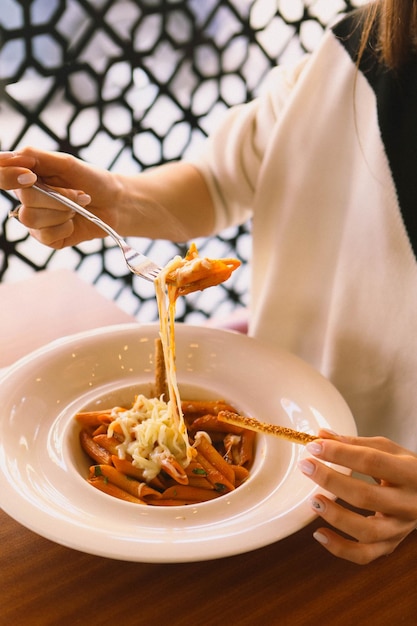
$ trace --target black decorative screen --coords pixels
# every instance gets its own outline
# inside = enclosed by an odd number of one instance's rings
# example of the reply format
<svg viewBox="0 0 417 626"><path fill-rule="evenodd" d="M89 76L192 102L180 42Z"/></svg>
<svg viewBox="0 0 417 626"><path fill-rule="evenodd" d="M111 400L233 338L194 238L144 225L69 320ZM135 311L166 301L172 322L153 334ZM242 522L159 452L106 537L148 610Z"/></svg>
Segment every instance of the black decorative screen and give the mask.
<svg viewBox="0 0 417 626"><path fill-rule="evenodd" d="M272 65L299 57L315 48L325 28L338 14L365 3L331 0L1 0L0 15L0 140L2 150L12 150L25 145L69 152L101 167L131 173L193 153L215 125L226 108L254 97L263 78ZM99 290L142 321L154 321L157 315L152 285L127 273L118 249L108 240L89 242L70 249L55 252L35 242L17 221L7 219L8 212L16 203L12 194L2 193L0 200L0 281L13 281L45 268L65 267L74 269L87 281L95 284ZM250 223L241 227L228 229L215 238L196 241L201 253L210 256L238 256L244 264L226 285L183 299L178 309L178 319L198 323L213 315L228 314L234 307L246 304L250 250ZM163 264L186 248L168 242L134 239L134 246Z"/></svg>

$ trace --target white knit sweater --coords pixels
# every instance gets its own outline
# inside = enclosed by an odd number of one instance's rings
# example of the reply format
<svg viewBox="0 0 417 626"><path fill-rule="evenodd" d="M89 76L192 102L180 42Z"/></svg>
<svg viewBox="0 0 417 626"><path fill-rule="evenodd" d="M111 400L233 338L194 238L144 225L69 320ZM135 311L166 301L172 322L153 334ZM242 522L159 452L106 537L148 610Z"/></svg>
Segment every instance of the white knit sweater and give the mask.
<svg viewBox="0 0 417 626"><path fill-rule="evenodd" d="M362 72L358 72L344 44L330 31L316 52L291 68L277 68L272 71L261 95L254 102L231 109L197 162L212 192L216 209L216 231L253 217L253 241L250 334L273 345L285 348L311 363L333 382L349 403L362 435L385 435L417 451L417 264L401 212L396 185L381 135L376 92Z"/></svg>

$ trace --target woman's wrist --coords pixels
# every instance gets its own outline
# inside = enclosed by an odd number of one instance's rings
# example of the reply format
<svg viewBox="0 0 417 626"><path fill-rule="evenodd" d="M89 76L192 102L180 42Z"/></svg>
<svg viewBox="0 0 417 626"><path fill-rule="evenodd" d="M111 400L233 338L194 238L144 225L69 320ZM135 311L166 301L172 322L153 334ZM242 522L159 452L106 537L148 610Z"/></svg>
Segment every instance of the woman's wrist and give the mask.
<svg viewBox="0 0 417 626"><path fill-rule="evenodd" d="M140 236L178 241L186 241L193 237L209 235L213 226L214 209L208 189L199 171L188 163L174 163L162 166L135 176L114 175L118 186L117 197L117 225L122 235Z"/></svg>

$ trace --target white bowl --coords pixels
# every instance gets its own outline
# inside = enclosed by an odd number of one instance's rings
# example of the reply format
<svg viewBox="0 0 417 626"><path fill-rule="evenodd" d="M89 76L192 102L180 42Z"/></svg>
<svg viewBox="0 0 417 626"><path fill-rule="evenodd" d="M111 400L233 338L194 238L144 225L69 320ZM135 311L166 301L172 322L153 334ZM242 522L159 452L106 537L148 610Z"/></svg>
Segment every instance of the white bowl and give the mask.
<svg viewBox="0 0 417 626"><path fill-rule="evenodd" d="M56 341L22 359L6 372L0 388L0 504L9 515L33 531L58 543L89 553L123 560L145 562L182 562L212 559L245 552L270 544L299 530L315 518L308 501L318 488L298 470L297 462L305 452L303 446L258 434L255 460L249 479L238 489L213 501L190 506L164 507L141 506L117 500L92 488L85 480L87 464L79 445L74 413L89 406L109 406L132 401L135 390L146 388L154 379L154 340L158 334L158 325L127 324L85 332ZM265 421L312 433L322 426L344 434L356 434L354 421L346 403L330 383L303 361L285 352L278 353L255 340L234 332L177 324L177 377L184 397L197 394L226 399L241 411Z"/></svg>

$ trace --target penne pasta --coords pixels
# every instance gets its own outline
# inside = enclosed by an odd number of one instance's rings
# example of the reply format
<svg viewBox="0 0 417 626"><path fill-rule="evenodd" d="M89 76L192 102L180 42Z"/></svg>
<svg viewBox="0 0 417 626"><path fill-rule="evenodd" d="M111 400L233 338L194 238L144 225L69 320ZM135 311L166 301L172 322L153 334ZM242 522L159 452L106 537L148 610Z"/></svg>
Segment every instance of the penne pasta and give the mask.
<svg viewBox="0 0 417 626"><path fill-rule="evenodd" d="M186 485L188 484L188 477L184 468L177 462L175 458L171 456L172 457L163 458L161 461L161 466L162 470L172 478L179 484Z"/></svg>
<svg viewBox="0 0 417 626"><path fill-rule="evenodd" d="M203 489L213 490L214 488L213 484L204 477L202 476L189 476L188 483L189 486L196 487Z"/></svg>
<svg viewBox="0 0 417 626"><path fill-rule="evenodd" d="M234 484L234 473L232 468L211 443L207 437L202 433L195 439L195 447L197 451L209 461L212 466L216 468L219 472L225 476L230 484Z"/></svg>
<svg viewBox="0 0 417 626"><path fill-rule="evenodd" d="M141 504L145 505L146 502L130 494L108 481L103 477L96 477L92 478L89 478L88 481L92 486L107 494L122 500L133 503L137 504Z"/></svg>
<svg viewBox="0 0 417 626"><path fill-rule="evenodd" d="M113 421L116 415L121 412L125 411L125 409L121 407L116 407L107 410L91 411L79 412L76 416L76 420L81 424L87 428L95 426L97 427L103 424L108 424Z"/></svg>
<svg viewBox="0 0 417 626"><path fill-rule="evenodd" d="M193 503L207 501L219 497L219 495L216 491L204 489L187 485L176 485L168 488L164 491L161 497L161 502L165 499L172 500L178 500L189 501Z"/></svg>
<svg viewBox="0 0 417 626"><path fill-rule="evenodd" d="M148 498L161 498L161 493L151 487L144 482L139 481L127 476L111 465L96 465L91 467L90 468L90 479L101 477L103 478L124 491L141 500L145 500Z"/></svg>
<svg viewBox="0 0 417 626"><path fill-rule="evenodd" d="M211 415L217 415L221 411L232 411L234 410L232 406L222 400L182 400L181 404L184 415L194 418L198 416Z"/></svg>
<svg viewBox="0 0 417 626"><path fill-rule="evenodd" d="M102 448L106 450L112 455L118 455L118 449L120 444L120 440L115 437L114 436L110 437L106 434L101 434L93 437L93 441L97 444Z"/></svg>
<svg viewBox="0 0 417 626"><path fill-rule="evenodd" d="M221 472L204 456L200 453L198 453L196 458L206 472L206 476L209 481L213 485L215 490L219 491L221 493L225 493L229 491L233 491L235 488L234 482L229 481L225 475Z"/></svg>
<svg viewBox="0 0 417 626"><path fill-rule="evenodd" d="M80 442L83 449L91 459L98 463L105 464L111 464L111 453L107 450L98 444L93 438L87 431L88 430L83 429L80 433Z"/></svg>
<svg viewBox="0 0 417 626"><path fill-rule="evenodd" d="M165 281L170 286L172 293L172 297L174 301L180 296L183 296L195 291L202 290L226 281L231 275L240 265L240 261L234 258L224 259L215 259L201 258L195 245L192 243L184 259L178 257L173 260L172 265L167 267Z"/></svg>
<svg viewBox="0 0 417 626"><path fill-rule="evenodd" d="M239 447L239 458L238 465L245 466L252 464L253 458L254 442L256 434L254 431L248 430L243 430Z"/></svg>
<svg viewBox="0 0 417 626"><path fill-rule="evenodd" d="M249 474L249 470L245 467L241 465L230 465L233 469L235 476L235 486L237 487L239 486L248 478Z"/></svg>
<svg viewBox="0 0 417 626"><path fill-rule="evenodd" d="M119 458L117 455L111 455L111 461L112 465L119 471L129 477L142 481L144 480L143 470L134 466L131 461L131 460Z"/></svg>
<svg viewBox="0 0 417 626"><path fill-rule="evenodd" d="M223 422L218 419L217 415L208 414L197 418L189 425L188 431L193 434L200 430L214 432L225 433L229 433L242 434L242 426L231 425ZM222 411L222 413L226 413L226 411Z"/></svg>
<svg viewBox="0 0 417 626"><path fill-rule="evenodd" d="M96 427L97 419L89 413L87 419L83 413L76 416L78 422L85 426L80 433L80 441L84 450L95 463L90 468L88 480L92 485L103 492L123 500L138 504L143 503L154 506L179 506L212 500L234 490L248 478L250 465L253 459L255 433L240 426L229 428L218 419L217 415L205 415L194 420L190 429L190 444L193 450L193 458L186 466L182 466L173 455L167 455L162 459L160 472L151 479L147 479L145 470L135 465L132 456L126 452L124 458L120 456L120 449L123 445L123 427L113 419ZM217 408L230 405L221 401L211 401L210 408ZM118 407L118 416L128 416L129 410ZM202 426L220 429L209 432L201 430ZM104 411L99 415L109 415L112 411ZM228 431L237 429L239 434ZM187 401L191 405L195 406L193 401Z"/></svg>

